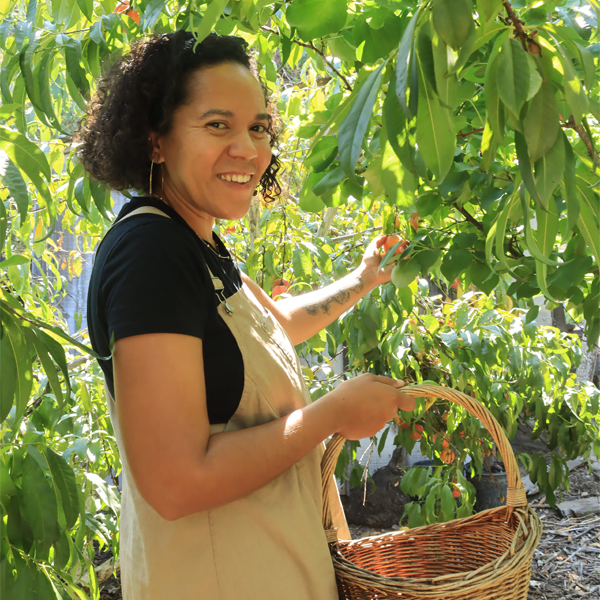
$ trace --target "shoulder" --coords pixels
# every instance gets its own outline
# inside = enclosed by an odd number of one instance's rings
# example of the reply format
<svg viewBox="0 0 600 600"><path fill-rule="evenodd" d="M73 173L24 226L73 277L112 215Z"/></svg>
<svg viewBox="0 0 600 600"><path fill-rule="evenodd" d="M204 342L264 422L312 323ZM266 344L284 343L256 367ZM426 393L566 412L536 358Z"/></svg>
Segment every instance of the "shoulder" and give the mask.
<svg viewBox="0 0 600 600"><path fill-rule="evenodd" d="M141 261L150 256L160 256L183 259L195 257L199 259L202 255L198 246L197 242L188 230L170 218L152 214L139 214L131 217L122 222L117 223L106 235L103 244L107 260L125 254L132 254L134 259Z"/></svg>

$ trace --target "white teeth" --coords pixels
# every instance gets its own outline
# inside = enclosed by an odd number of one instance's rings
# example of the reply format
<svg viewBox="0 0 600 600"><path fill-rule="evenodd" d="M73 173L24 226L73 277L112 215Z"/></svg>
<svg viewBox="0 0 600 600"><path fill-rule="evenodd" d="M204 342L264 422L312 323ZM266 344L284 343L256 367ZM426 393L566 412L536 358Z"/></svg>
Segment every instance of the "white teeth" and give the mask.
<svg viewBox="0 0 600 600"><path fill-rule="evenodd" d="M238 183L246 183L250 181L252 176L250 175L239 175L236 174L232 175L219 175L217 176L223 180L230 182L231 181Z"/></svg>

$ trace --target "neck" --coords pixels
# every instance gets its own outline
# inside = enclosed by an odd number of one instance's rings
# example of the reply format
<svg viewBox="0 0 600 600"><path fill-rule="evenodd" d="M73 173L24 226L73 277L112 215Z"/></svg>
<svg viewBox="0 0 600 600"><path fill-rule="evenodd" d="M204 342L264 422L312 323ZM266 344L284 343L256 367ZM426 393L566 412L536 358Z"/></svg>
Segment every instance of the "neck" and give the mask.
<svg viewBox="0 0 600 600"><path fill-rule="evenodd" d="M213 230L215 218L207 213L189 205L188 203L177 198L171 198L165 193L163 189L159 189L153 195L176 211L196 233L202 239L214 247L216 247L213 237Z"/></svg>

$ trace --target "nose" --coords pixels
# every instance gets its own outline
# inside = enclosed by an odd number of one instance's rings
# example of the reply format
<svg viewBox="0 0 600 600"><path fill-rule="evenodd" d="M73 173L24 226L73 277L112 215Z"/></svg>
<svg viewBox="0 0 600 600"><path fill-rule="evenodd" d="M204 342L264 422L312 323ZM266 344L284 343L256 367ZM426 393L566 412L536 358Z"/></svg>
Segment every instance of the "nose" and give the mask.
<svg viewBox="0 0 600 600"><path fill-rule="evenodd" d="M257 157L258 153L255 142L248 131L242 131L234 136L229 147L229 155L234 158L242 158L246 160L251 160Z"/></svg>

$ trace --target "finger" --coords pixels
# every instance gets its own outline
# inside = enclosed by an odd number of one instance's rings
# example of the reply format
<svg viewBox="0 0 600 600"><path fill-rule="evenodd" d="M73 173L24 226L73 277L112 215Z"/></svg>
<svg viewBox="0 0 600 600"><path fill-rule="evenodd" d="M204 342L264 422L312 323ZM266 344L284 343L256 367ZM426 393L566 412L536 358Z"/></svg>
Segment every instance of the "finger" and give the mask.
<svg viewBox="0 0 600 600"><path fill-rule="evenodd" d="M413 397L401 392L398 393L397 405L399 410L409 411L413 411L416 406L416 401Z"/></svg>
<svg viewBox="0 0 600 600"><path fill-rule="evenodd" d="M373 239L369 245L374 244L377 249L381 248L387 239L388 235L383 235Z"/></svg>
<svg viewBox="0 0 600 600"><path fill-rule="evenodd" d="M384 376L374 376L375 381L392 387L399 388L405 385L404 381Z"/></svg>

